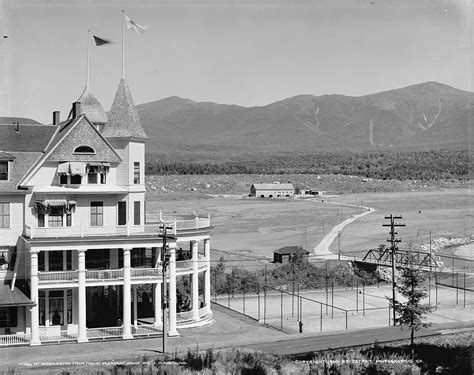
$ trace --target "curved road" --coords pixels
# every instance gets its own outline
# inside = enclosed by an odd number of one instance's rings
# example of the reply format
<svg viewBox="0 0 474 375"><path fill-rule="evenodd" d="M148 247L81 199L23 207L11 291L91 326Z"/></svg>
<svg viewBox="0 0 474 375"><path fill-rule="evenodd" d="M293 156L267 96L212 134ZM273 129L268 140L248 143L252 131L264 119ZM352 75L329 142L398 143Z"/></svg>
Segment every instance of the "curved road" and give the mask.
<svg viewBox="0 0 474 375"><path fill-rule="evenodd" d="M335 239L337 237L338 233L342 231L344 227L356 220L371 213L375 211L373 208L355 205L339 203L335 202L328 202L328 204L333 204L364 209L367 210L352 217L347 219L333 227L331 231L325 236L313 250L313 254L319 257L328 258L336 255L329 251L329 247Z"/></svg>

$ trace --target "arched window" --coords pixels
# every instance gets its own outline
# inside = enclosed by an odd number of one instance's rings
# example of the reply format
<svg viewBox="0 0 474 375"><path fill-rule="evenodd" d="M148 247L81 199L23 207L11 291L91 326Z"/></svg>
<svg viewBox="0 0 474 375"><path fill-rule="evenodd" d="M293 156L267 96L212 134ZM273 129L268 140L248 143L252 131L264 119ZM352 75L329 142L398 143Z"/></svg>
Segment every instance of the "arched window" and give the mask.
<svg viewBox="0 0 474 375"><path fill-rule="evenodd" d="M83 146L79 146L74 149L73 153L78 154L95 154L95 150L89 146L81 145Z"/></svg>

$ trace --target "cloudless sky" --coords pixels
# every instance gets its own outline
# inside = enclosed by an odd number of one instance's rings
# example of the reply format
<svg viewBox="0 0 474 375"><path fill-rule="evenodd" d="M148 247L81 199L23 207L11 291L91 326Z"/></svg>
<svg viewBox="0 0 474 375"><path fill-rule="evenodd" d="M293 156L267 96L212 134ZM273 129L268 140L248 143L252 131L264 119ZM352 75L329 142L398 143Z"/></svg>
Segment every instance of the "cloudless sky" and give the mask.
<svg viewBox="0 0 474 375"><path fill-rule="evenodd" d="M86 81L86 59L88 28L97 36L112 40L115 44L98 47L91 43L90 68L90 87L105 109L109 110L121 76L121 9L138 24L148 25L148 30L140 36L129 30L125 30L125 75L137 105L175 95L195 100L250 106L259 106L300 94L324 95L334 93L358 96L429 81L436 81L472 92L472 12L470 0L344 0L238 0L99 1L79 0L2 0L0 32L9 37L0 39L2 71L0 116L19 116L32 118L50 124L53 110L60 110L66 116L72 102L80 96Z"/></svg>

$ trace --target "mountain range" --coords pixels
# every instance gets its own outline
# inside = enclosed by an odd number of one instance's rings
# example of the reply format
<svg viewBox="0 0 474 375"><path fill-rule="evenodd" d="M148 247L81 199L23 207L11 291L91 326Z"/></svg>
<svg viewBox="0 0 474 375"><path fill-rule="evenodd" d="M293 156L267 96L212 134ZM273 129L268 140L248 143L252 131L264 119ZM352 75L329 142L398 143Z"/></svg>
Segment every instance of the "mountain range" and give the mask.
<svg viewBox="0 0 474 375"><path fill-rule="evenodd" d="M474 114L474 93L460 90L435 82L427 82L398 89L357 97L338 95L301 95L285 99L265 106L247 107L194 101L177 97L171 97L137 106L142 125L151 140L147 142L147 152L179 154L186 153L229 157L282 154L297 152L303 153L352 151L437 149L444 148L471 148Z"/></svg>

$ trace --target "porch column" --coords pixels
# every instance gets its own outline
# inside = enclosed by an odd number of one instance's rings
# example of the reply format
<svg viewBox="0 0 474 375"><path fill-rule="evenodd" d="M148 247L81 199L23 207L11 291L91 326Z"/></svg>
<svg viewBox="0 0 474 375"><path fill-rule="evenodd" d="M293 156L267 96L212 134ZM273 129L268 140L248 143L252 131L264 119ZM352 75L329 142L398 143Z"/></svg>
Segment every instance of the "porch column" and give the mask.
<svg viewBox="0 0 474 375"><path fill-rule="evenodd" d="M131 330L131 272L130 268L131 262L130 256L131 248L123 248L123 268L124 266L123 274L124 278L123 293L123 339L132 339L133 337Z"/></svg>
<svg viewBox="0 0 474 375"><path fill-rule="evenodd" d="M192 319L196 321L199 320L199 280L198 275L199 277L198 270L198 241L191 241L192 255L192 267L193 271L192 276Z"/></svg>
<svg viewBox="0 0 474 375"><path fill-rule="evenodd" d="M162 317L161 313L162 309L161 301L162 297L161 292L162 283L158 282L159 283L153 284L154 288L153 303L154 301L154 326L156 327L161 326L162 322Z"/></svg>
<svg viewBox="0 0 474 375"><path fill-rule="evenodd" d="M209 314L211 311L211 287L210 289L211 284L210 263L210 239L205 239L204 242L204 246L205 260L206 268L204 280L204 301L206 308L206 310Z"/></svg>
<svg viewBox="0 0 474 375"><path fill-rule="evenodd" d="M134 321L134 325L136 328L138 324L137 309L137 286L135 285L133 285L133 303Z"/></svg>
<svg viewBox="0 0 474 375"><path fill-rule="evenodd" d="M37 345L41 345L39 334L39 304L38 281L38 252L30 252L30 269L31 291L31 298L35 305L30 308L31 324L31 336L30 345L33 346Z"/></svg>
<svg viewBox="0 0 474 375"><path fill-rule="evenodd" d="M86 324L86 280L85 257L85 249L79 249L78 252L78 335L77 342L88 342Z"/></svg>
<svg viewBox="0 0 474 375"><path fill-rule="evenodd" d="M170 250L169 275L169 327L168 336L179 336L176 327L176 311L177 313L176 306L177 301L176 292L176 251L174 247L171 247Z"/></svg>

